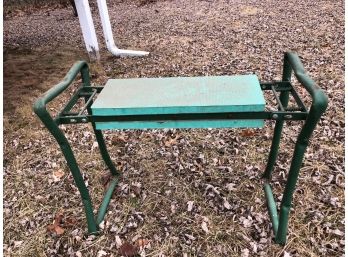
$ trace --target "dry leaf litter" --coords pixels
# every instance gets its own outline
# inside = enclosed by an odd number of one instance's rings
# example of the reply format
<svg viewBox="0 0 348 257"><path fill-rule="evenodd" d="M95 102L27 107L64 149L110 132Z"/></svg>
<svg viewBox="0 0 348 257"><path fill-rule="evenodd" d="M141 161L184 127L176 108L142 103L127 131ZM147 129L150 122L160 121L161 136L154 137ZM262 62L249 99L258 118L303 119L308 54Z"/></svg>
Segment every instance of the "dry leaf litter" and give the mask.
<svg viewBox="0 0 348 257"><path fill-rule="evenodd" d="M115 58L105 50L96 5L91 5L101 50L101 63L91 64L92 82L102 85L110 78L257 74L261 81L280 80L283 52L289 50L298 52L309 74L328 94L330 101L328 110L315 130L303 164L291 211L288 242L284 247L272 243L273 234L265 203L260 176L264 170L272 136L273 123L267 121L265 128L248 131L233 129L223 129L106 131L105 137L112 158L123 175L101 227L101 236L87 236L85 218L79 194L58 145L30 109L34 99L61 79L75 60L87 58L78 21L73 15L71 8L42 8L5 17L4 26L4 256L11 256L195 256L344 256L344 62L344 14L343 1L227 1L147 1L117 1L108 4L116 42L119 47L151 51L151 56L144 58ZM61 126L72 145L93 199L95 209L99 205L108 182L108 172L100 157L90 125ZM281 152L271 181L279 203L300 122L287 122L281 145ZM57 112L72 93L72 89L48 107L51 112ZM310 102L303 89L298 89L306 102Z"/></svg>

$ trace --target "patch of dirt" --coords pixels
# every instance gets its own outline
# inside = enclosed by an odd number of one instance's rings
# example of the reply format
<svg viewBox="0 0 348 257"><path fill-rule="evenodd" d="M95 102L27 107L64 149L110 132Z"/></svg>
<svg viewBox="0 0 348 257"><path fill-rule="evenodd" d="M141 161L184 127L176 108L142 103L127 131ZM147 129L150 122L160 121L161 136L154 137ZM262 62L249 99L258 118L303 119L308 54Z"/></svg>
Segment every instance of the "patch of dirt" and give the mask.
<svg viewBox="0 0 348 257"><path fill-rule="evenodd" d="M27 49L18 47L13 49L9 48L5 49L4 56L4 110L5 114L13 113L17 109L33 102L33 96L37 96L59 81L76 60L85 59L89 57L80 49L75 49L71 47L62 48L53 50L45 48Z"/></svg>
<svg viewBox="0 0 348 257"><path fill-rule="evenodd" d="M59 8L64 8L71 9L72 13L73 12L73 8L69 0L26 0L22 1L10 0L5 0L4 3L3 8L4 20L14 17L30 15L39 11L40 10L50 11Z"/></svg>

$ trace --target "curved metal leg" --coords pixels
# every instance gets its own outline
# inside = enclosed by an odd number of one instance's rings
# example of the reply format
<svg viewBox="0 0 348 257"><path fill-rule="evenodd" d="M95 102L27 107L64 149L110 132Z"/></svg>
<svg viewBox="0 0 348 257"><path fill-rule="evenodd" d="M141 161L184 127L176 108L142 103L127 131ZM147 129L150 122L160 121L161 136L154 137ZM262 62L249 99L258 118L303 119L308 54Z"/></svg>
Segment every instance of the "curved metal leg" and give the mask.
<svg viewBox="0 0 348 257"><path fill-rule="evenodd" d="M45 125L50 132L54 137L58 143L61 149L66 160L68 166L72 174L81 196L85 211L88 227L88 233L96 233L98 229L93 212L93 208L89 192L85 184L79 168L72 150L68 141L62 132L53 120L48 113L40 112L42 113L37 113L41 120Z"/></svg>
<svg viewBox="0 0 348 257"><path fill-rule="evenodd" d="M280 244L285 244L288 226L288 221L289 213L293 196L301 165L303 160L304 154L309 143L309 140L322 114L326 108L327 103L323 102L318 104L317 106L311 108L309 115L298 137L295 147L286 185L283 196L280 208L279 221L279 226L276 235L275 241Z"/></svg>
<svg viewBox="0 0 348 257"><path fill-rule="evenodd" d="M120 174L115 167L111 159L106 146L103 135L101 130L96 129L95 122L91 122L96 138L102 158L109 169L113 177L104 197L98 212L96 220L96 224L98 225L102 222L104 218L110 201L114 190L116 187L118 183ZM84 86L88 86L90 85L90 81L89 80L85 80L84 82ZM87 109L88 114L91 115L92 113L90 106ZM87 104L88 98L89 97L85 97L85 101ZM92 105L92 100L91 103Z"/></svg>
<svg viewBox="0 0 348 257"><path fill-rule="evenodd" d="M103 219L113 191L117 184L117 177L114 178L103 200L99 211L97 221L95 218L93 212L93 207L89 193L82 176L76 160L68 141L64 134L59 128L59 119L53 119L49 112L46 110L46 105L60 94L71 85L78 73L81 72L82 80L84 86L90 86L89 70L86 62L81 61L74 64L65 77L61 82L50 89L36 101L33 107L34 111L49 131L54 137L58 143L61 149L80 193L85 210L89 233L94 233L98 231L98 225ZM102 136L101 131L95 131L96 133L97 140L101 150L102 156L112 173L117 174L116 170L112 163L107 151L105 143ZM70 101L63 110L63 112L71 109L73 105Z"/></svg>
<svg viewBox="0 0 348 257"><path fill-rule="evenodd" d="M96 138L99 148L101 155L105 163L113 176L119 176L120 174L115 167L112 161L108 152L107 147L105 143L103 135L101 130L97 130L95 124L95 122L91 122L92 124L93 130L95 134ZM84 86L88 86L90 85L90 81L84 81ZM91 115L92 113L90 106L87 109L88 114ZM85 100L86 104L89 98L87 97L85 97ZM91 103L89 104L92 104L92 100Z"/></svg>
<svg viewBox="0 0 348 257"><path fill-rule="evenodd" d="M93 128L99 147L100 152L103 159L110 171L113 176L119 176L120 174L115 167L110 157L104 140L103 135L101 130L97 130L94 123L92 123Z"/></svg>
<svg viewBox="0 0 348 257"><path fill-rule="evenodd" d="M265 171L263 175L263 178L266 178L267 180L271 180L271 177L272 173L276 160L278 153L281 136L282 131L284 122L284 120L280 120L276 122L275 126L274 131L271 148L268 159L267 165Z"/></svg>

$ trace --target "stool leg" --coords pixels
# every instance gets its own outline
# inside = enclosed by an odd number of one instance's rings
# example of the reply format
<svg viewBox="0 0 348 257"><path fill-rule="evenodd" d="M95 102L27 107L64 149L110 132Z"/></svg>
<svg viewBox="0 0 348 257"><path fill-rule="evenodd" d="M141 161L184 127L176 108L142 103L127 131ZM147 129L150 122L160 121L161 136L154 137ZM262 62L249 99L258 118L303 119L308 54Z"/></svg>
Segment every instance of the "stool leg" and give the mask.
<svg viewBox="0 0 348 257"><path fill-rule="evenodd" d="M110 171L113 176L119 176L120 174L115 167L110 157L104 140L103 135L101 130L97 130L95 126L95 125L94 121L92 124L93 128L99 147L100 152L103 159Z"/></svg>
<svg viewBox="0 0 348 257"><path fill-rule="evenodd" d="M275 164L278 153L280 140L281 139L281 135L284 123L284 120L278 120L275 125L271 148L267 164L263 177L269 180L271 179L271 175ZM281 100L283 107L287 107L289 99L289 92L287 91L283 91L280 95L280 102Z"/></svg>
<svg viewBox="0 0 348 257"><path fill-rule="evenodd" d="M115 167L109 155L101 130L97 130L95 124L95 122L92 122L93 131L94 131L99 148L101 155L103 159L110 171L113 176L117 176L120 174ZM82 76L83 86L86 87L92 86L91 85L89 74L87 70L85 76ZM92 106L93 100L87 108L88 115L92 115L91 104ZM85 102L87 102L89 98L87 95L85 98Z"/></svg>
<svg viewBox="0 0 348 257"><path fill-rule="evenodd" d="M263 178L265 178L268 180L270 180L274 165L275 165L276 160L278 153L282 130L284 122L284 120L280 120L276 122L273 136L271 148L269 155L267 165L264 174L263 173Z"/></svg>
<svg viewBox="0 0 348 257"><path fill-rule="evenodd" d="M317 103L313 103L306 121L298 137L295 147L286 184L280 208L279 220L279 224L276 236L275 241L280 244L285 244L288 227L289 211L290 213L291 204L296 185L304 155L304 154L309 143L309 140L322 114L325 110L327 106L327 99L323 96Z"/></svg>
<svg viewBox="0 0 348 257"><path fill-rule="evenodd" d="M92 122L93 131L94 131L99 148L101 155L105 163L113 176L119 176L120 174L115 167L112 161L108 152L107 147L105 143L103 135L101 130L96 129L95 122ZM90 106L87 109L88 114L91 115L92 113ZM89 101L88 100L88 97L85 97L85 102ZM89 82L83 84L85 85L89 85Z"/></svg>
<svg viewBox="0 0 348 257"><path fill-rule="evenodd" d="M266 168L263 177L267 179L268 180L270 180L274 165L275 164L278 153L282 130L284 122L284 120L278 120L276 123L273 136L271 148ZM282 81L291 81L291 75L292 71L291 67L288 62L284 62L283 71ZM281 102L285 109L288 105L289 99L289 91L282 91L279 98Z"/></svg>
<svg viewBox="0 0 348 257"><path fill-rule="evenodd" d="M89 233L93 233L97 232L97 225L94 216L93 212L93 208L87 187L85 185L84 181L77 163L73 153L69 144L67 140L63 140L66 142L59 141L57 140L61 148L67 162L68 166L70 169L72 173L75 182L80 192L84 206L85 210Z"/></svg>
<svg viewBox="0 0 348 257"><path fill-rule="evenodd" d="M288 227L288 222L292 199L299 173L305 151L308 145L308 139L301 137L297 141L289 173L288 178L284 192L280 208L279 221L278 230L275 239L276 243L285 244Z"/></svg>
<svg viewBox="0 0 348 257"><path fill-rule="evenodd" d="M279 222L273 219L277 218L274 199L271 193L271 188L267 182L265 188L266 197L267 199L273 226L274 226L275 238L276 243L281 244L285 244L288 227L289 214L292 200L304 155L310 139L316 125L319 121L321 116L326 110L328 103L327 97L320 88L316 86L314 82L310 78L306 76L301 63L297 59L289 61L288 53L286 53L284 58L283 75L282 81L291 81L292 66L295 68L296 77L312 96L313 100L309 113L298 137L292 159L289 172L280 207ZM270 153L264 177L269 180L271 179L271 175L278 151L281 133L284 121L281 120L276 122L275 130ZM286 107L289 99L289 92L283 91L280 96L282 104Z"/></svg>
<svg viewBox="0 0 348 257"><path fill-rule="evenodd" d="M120 174L115 167L111 159L106 146L102 132L96 128L95 122L91 122L93 129L99 148L102 157L105 163L109 169L113 177L104 197L100 207L97 216L96 221L97 227L101 223L104 218L110 201L114 190L118 183L118 178ZM90 79L88 75L82 77L84 87L88 87L91 86ZM92 112L91 107L93 99L88 106L87 109L88 114L92 116ZM85 103L89 102L89 97L85 95Z"/></svg>
<svg viewBox="0 0 348 257"><path fill-rule="evenodd" d="M61 149L66 160L68 166L71 172L77 187L80 193L85 210L88 227L88 233L95 233L98 229L93 212L93 208L89 192L85 184L79 168L71 148L68 141L62 132L53 120L46 110L41 110L40 113L37 113L39 117L45 125L46 127L54 137L58 143Z"/></svg>

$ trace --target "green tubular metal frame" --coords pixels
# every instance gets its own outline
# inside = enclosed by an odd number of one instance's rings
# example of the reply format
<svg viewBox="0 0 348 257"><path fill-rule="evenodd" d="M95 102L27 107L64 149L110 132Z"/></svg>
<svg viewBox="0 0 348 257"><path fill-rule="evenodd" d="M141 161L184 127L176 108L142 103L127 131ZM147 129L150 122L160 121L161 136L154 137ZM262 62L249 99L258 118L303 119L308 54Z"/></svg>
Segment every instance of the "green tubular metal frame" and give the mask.
<svg viewBox="0 0 348 257"><path fill-rule="evenodd" d="M97 93L101 93L102 87L91 86L88 67L87 63L82 61L75 63L63 80L48 91L34 103L34 111L57 141L60 146L79 191L84 205L89 233L96 233L99 225L104 218L106 211L114 190L118 183L119 173L116 169L108 153L101 130L96 129L95 122L118 121L184 120L241 119L253 119L276 120L274 134L266 168L263 176L266 180L264 187L265 195L275 237L275 242L279 244L285 244L288 226L288 222L292 199L305 151L315 127L327 107L328 99L324 92L306 75L302 64L298 56L294 53L285 53L282 81L277 82L261 83L261 90L269 90L273 92L278 105L278 111L230 113L186 114L146 115L116 116L96 116L91 114L91 106ZM59 124L87 123L91 122L102 157L110 171L113 178L107 190L96 218L93 213L93 208L90 196L71 148L63 132L59 128ZM280 207L279 216L270 184L272 172L277 158L282 129L285 120L301 120L305 121L296 143L284 192ZM61 112L54 118L47 112L46 105L69 87L80 72L82 79L82 86L78 88ZM312 97L312 105L308 111L291 83L291 76L292 72ZM78 113L70 112L80 98L84 98L85 104ZM296 107L288 107L290 93L296 102ZM281 93L278 98L277 92Z"/></svg>
<svg viewBox="0 0 348 257"><path fill-rule="evenodd" d="M119 174L115 168L107 151L106 146L101 131L97 131L93 123L92 122L101 154L112 174L115 177L110 185L106 195L103 200L100 210L98 214L98 219L96 220L93 213L93 208L89 192L85 184L76 160L68 141L61 130L59 129L57 119L53 119L47 110L46 105L70 86L80 71L81 74L83 85L68 103L61 113L57 116L63 115L71 109L80 97L84 97L87 104L85 107L90 114L91 99L89 102L88 95L92 93L90 85L89 71L87 63L83 61L80 61L75 63L63 80L45 93L43 96L36 101L33 108L35 113L37 114L46 127L54 137L58 143L63 153L76 184L80 193L85 210L89 233L96 233L98 230L98 226L105 215L107 206L111 198L112 192L117 184L117 177ZM94 88L100 92L102 88Z"/></svg>
<svg viewBox="0 0 348 257"><path fill-rule="evenodd" d="M271 218L276 243L285 244L288 227L288 222L292 199L305 151L309 143L309 140L320 118L327 108L328 102L328 98L324 92L317 86L313 80L306 75L304 68L298 56L293 53L285 53L284 59L283 80L290 82L292 70L300 83L302 84L312 97L312 104L308 115L297 139L285 188L280 207L279 221L278 221L274 198L268 181L264 188L268 205L270 216L275 218ZM271 173L274 166L275 160L278 152L280 137L284 121L277 121L271 148L270 155L264 177L269 180L271 179ZM284 105L287 105L289 96L286 93L280 96Z"/></svg>

